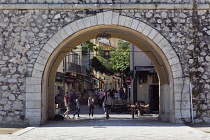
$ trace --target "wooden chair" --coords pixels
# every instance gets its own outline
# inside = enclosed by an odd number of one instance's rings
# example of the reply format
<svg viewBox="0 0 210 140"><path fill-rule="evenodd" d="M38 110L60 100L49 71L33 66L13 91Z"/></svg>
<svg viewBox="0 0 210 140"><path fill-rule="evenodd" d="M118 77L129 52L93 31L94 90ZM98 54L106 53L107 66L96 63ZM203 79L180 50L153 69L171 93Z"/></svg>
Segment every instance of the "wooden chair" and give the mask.
<svg viewBox="0 0 210 140"><path fill-rule="evenodd" d="M140 111L141 116L142 115L146 113L149 114L149 104L145 105L140 105L139 109Z"/></svg>

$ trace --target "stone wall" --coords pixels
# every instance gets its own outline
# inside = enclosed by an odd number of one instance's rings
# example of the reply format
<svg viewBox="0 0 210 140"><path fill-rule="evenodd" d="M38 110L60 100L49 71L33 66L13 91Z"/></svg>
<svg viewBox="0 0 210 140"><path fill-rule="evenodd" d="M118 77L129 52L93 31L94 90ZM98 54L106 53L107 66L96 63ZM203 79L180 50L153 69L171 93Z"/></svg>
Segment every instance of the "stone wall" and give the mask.
<svg viewBox="0 0 210 140"><path fill-rule="evenodd" d="M210 3L210 0L0 0L0 3L91 3L89 4L96 3L104 3L108 4L112 3L110 4L121 3L171 3L169 4L174 3L193 3L191 2L195 1L199 3Z"/></svg>
<svg viewBox="0 0 210 140"><path fill-rule="evenodd" d="M25 92L31 90L35 91L40 89L26 89L25 84L26 84L25 77L31 77L34 64L41 49L52 36L63 27L73 21L92 15L86 15L84 10L0 10L0 37L0 99L0 124L26 124L29 122L25 118L25 105L26 98L32 98ZM210 52L209 54L210 47L209 43L210 39L209 37L210 33L210 17L209 10L115 10L115 12L138 19L148 24L156 29L164 36L165 36L174 48L177 53L182 64L184 75L190 78L193 85L193 99L195 119L195 123L210 122L209 114L210 116L210 70L209 66L210 62ZM23 2L31 2L29 1L0 0L2 3ZM137 2L137 0L126 0L123 2ZM73 2L77 3L80 1L74 0L67 2ZM105 3L110 1L108 0L101 1L99 2ZM87 0L87 3L95 1ZM36 0L39 4L42 1ZM184 3L189 1L180 1Z"/></svg>

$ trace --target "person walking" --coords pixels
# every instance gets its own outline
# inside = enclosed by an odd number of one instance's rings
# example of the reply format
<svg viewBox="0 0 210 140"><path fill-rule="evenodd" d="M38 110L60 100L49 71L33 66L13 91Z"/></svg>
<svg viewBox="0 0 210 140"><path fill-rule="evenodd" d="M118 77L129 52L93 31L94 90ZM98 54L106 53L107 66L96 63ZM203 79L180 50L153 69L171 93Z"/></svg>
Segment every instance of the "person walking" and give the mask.
<svg viewBox="0 0 210 140"><path fill-rule="evenodd" d="M101 89L98 93L98 98L99 106L101 109L102 106L102 102L103 104L102 99L104 95L103 89L102 91Z"/></svg>
<svg viewBox="0 0 210 140"><path fill-rule="evenodd" d="M113 101L111 97L109 92L107 92L107 95L104 99L104 103L106 111L106 119L110 118L109 117L109 115L111 111L111 107L113 103Z"/></svg>
<svg viewBox="0 0 210 140"><path fill-rule="evenodd" d="M104 94L102 98L102 104L104 111L105 116L106 114L106 110L104 102L105 97L107 97L107 92L104 92Z"/></svg>
<svg viewBox="0 0 210 140"><path fill-rule="evenodd" d="M92 94L91 93L88 99L89 115L89 118L91 114L93 118L94 108L94 98Z"/></svg>
<svg viewBox="0 0 210 140"><path fill-rule="evenodd" d="M119 91L120 99L123 100L124 98L124 91L122 87L121 87Z"/></svg>
<svg viewBox="0 0 210 140"><path fill-rule="evenodd" d="M63 113L65 114L63 114L66 119L70 118L68 114L69 114L70 109L69 102L70 97L69 96L69 92L66 92L64 98L64 103L66 108L66 112Z"/></svg>
<svg viewBox="0 0 210 140"><path fill-rule="evenodd" d="M76 111L73 115L74 118L77 113L78 117L79 119L80 117L80 107L79 96L76 96Z"/></svg>

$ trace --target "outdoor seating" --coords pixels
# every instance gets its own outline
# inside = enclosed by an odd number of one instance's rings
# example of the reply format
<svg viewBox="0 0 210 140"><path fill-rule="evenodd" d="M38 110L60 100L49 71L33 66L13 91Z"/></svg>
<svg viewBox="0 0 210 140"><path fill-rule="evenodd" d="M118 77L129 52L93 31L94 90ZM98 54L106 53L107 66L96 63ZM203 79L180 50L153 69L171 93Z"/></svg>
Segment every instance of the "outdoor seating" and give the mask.
<svg viewBox="0 0 210 140"><path fill-rule="evenodd" d="M136 102L135 107L135 111L137 115L142 115L146 113L148 114L149 112L149 104L145 105L145 103L141 101L137 101L139 102Z"/></svg>

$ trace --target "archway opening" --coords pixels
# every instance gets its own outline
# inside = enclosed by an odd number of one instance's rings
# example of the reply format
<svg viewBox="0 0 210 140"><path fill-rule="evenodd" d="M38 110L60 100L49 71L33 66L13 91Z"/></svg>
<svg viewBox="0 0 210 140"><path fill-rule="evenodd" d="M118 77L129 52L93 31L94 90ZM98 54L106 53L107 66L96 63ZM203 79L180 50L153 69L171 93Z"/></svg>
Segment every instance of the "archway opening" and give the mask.
<svg viewBox="0 0 210 140"><path fill-rule="evenodd" d="M169 90L170 85L173 84L172 72L170 66L166 57L160 48L151 40L147 37L140 33L134 30L124 27L116 25L100 25L87 28L75 33L69 37L57 46L51 55L49 59L45 68L43 77L42 82L42 123L48 119L53 117L55 113L54 107L54 103L55 79L57 69L63 58L73 49L80 44L88 40L95 38L98 34L105 33L110 34L113 38L117 38L128 41L143 51L147 55L154 65L158 75L159 80L160 108L160 118L167 121L172 120L173 111L170 111L173 106L173 97L171 96L173 93L173 89Z"/></svg>

